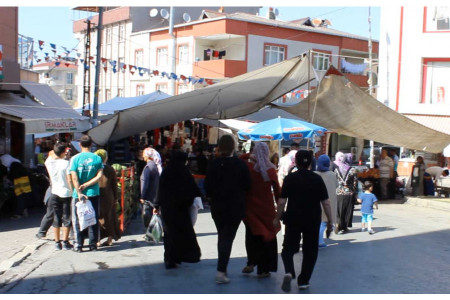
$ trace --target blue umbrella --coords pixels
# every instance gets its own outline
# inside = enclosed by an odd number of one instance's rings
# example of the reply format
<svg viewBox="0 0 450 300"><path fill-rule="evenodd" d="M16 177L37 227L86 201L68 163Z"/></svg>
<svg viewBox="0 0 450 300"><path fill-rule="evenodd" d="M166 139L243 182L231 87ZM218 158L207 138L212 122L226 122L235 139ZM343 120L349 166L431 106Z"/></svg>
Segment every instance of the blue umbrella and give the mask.
<svg viewBox="0 0 450 300"><path fill-rule="evenodd" d="M240 139L258 141L285 140L299 140L307 138L311 138L315 135L322 136L327 130L326 128L304 121L292 119L276 118L275 119L264 121L254 125L246 129L241 130L237 133Z"/></svg>

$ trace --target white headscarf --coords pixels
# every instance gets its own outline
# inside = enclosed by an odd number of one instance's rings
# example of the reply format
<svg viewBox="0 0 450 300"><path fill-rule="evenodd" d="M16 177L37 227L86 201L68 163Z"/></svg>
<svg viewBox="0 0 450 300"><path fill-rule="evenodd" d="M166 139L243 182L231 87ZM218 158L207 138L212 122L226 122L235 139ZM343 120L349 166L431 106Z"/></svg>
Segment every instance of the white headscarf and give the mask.
<svg viewBox="0 0 450 300"><path fill-rule="evenodd" d="M269 150L268 145L262 142L257 142L259 143L256 143L252 153L256 162L255 163L254 170L258 172L262 175L264 181L270 181L269 174L268 176L267 170L271 169L271 168L275 169L275 166L270 162L269 157Z"/></svg>
<svg viewBox="0 0 450 300"><path fill-rule="evenodd" d="M150 158L157 166L159 174L163 173L162 172L162 162L160 154L154 149L150 147L146 148L145 148L143 152L143 156L146 157Z"/></svg>

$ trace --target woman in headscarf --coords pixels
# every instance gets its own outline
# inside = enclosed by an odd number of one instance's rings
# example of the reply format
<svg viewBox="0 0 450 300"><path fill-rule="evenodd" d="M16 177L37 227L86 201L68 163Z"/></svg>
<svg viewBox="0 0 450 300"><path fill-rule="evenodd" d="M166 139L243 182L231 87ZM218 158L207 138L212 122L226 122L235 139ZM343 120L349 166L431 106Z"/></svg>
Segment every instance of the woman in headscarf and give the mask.
<svg viewBox="0 0 450 300"><path fill-rule="evenodd" d="M279 185L282 186L284 178L291 172L294 167L295 169L295 155L297 152L297 150L291 150L285 156L284 155L280 161L280 165L278 171L278 177Z"/></svg>
<svg viewBox="0 0 450 300"><path fill-rule="evenodd" d="M252 155L247 163L251 177L251 189L246 195L246 211L244 221L246 229L246 247L248 260L247 265L242 272L247 274L253 272L255 266L257 266L257 274L258 278L265 278L270 276L270 272L277 272L277 244L276 235L280 228L275 228L273 224L273 220L276 214L274 201L278 201L280 190L275 166L269 161L269 149L266 143L259 142L255 144Z"/></svg>
<svg viewBox="0 0 450 300"><path fill-rule="evenodd" d="M321 176L326 186L331 206L332 221L330 220L333 225L336 221L337 205L337 198L336 196L337 180L336 176L334 172L330 171L330 159L325 153L318 158L317 163L317 169L315 172L320 176ZM324 234L327 224L328 219L322 206L322 220L319 233L319 249L327 246L323 239Z"/></svg>
<svg viewBox="0 0 450 300"><path fill-rule="evenodd" d="M142 205L142 217L145 228L147 228L150 222L151 218L153 214L153 208L157 193L159 183L159 179L162 169L161 165L156 164L160 158L159 153L154 149L149 147L144 149L143 153L143 157L146 164L141 174L140 181L140 202ZM146 234L143 238L147 240L151 240L151 237Z"/></svg>
<svg viewBox="0 0 450 300"><path fill-rule="evenodd" d="M337 225L335 228L335 233L342 234L348 232L348 228L352 226L352 222L354 202L354 198L357 191L357 173L356 169L351 167L352 158L351 154L344 154L339 151L336 155L334 171L338 181L338 186L336 190L337 198Z"/></svg>
<svg viewBox="0 0 450 300"><path fill-rule="evenodd" d="M195 232L192 223L190 210L195 197L201 197L201 193L191 173L186 165L187 161L187 154L179 151L172 152L170 161L163 171L159 182L158 195L156 202L154 203L155 209L155 213L160 213L163 221L164 237L164 260L166 269L175 268L178 263L185 262L194 263L200 261L201 252L197 241Z"/></svg>
<svg viewBox="0 0 450 300"><path fill-rule="evenodd" d="M116 242L121 237L121 233L119 221L117 215L117 204L119 200L117 180L116 173L113 167L107 165L108 156L106 150L100 149L94 153L102 158L103 166L104 164L103 174L99 182L100 192L100 211L99 215L100 235L100 239L107 237L107 240L101 244L103 246L111 246L113 238ZM100 242L96 246L100 246Z"/></svg>

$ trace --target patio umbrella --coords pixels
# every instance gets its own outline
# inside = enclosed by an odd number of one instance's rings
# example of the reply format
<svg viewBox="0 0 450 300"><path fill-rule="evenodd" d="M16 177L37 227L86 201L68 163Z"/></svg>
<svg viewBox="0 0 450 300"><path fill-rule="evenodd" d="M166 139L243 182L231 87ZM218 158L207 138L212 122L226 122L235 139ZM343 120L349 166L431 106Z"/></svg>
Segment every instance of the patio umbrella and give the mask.
<svg viewBox="0 0 450 300"><path fill-rule="evenodd" d="M277 118L261 122L242 130L238 131L238 135L240 139L257 141L284 140L293 140L310 139L315 135L322 136L327 130L326 128L300 120L281 118Z"/></svg>

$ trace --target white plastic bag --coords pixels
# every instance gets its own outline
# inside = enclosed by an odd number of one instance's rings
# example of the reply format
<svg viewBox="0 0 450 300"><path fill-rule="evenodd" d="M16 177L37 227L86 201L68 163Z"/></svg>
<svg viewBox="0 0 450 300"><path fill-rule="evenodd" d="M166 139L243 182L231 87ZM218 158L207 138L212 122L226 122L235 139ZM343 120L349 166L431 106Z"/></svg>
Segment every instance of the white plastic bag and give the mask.
<svg viewBox="0 0 450 300"><path fill-rule="evenodd" d="M146 235L155 242L158 243L160 242L163 234L163 226L162 221L160 216L156 214L154 214L151 219L149 225L147 229Z"/></svg>
<svg viewBox="0 0 450 300"><path fill-rule="evenodd" d="M95 211L90 200L85 200L85 202L81 201L80 201L76 203L77 211L77 215L79 220L80 230L82 231L86 228L88 227L96 224L96 220Z"/></svg>
<svg viewBox="0 0 450 300"><path fill-rule="evenodd" d="M191 206L190 210L192 225L194 226L196 222L198 213L198 210L205 208L203 206L201 197L197 197L193 199L195 200Z"/></svg>

